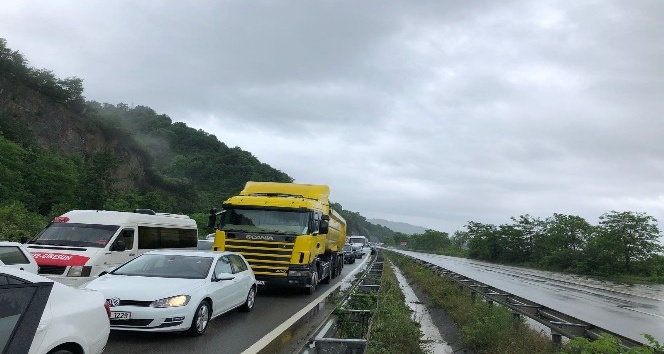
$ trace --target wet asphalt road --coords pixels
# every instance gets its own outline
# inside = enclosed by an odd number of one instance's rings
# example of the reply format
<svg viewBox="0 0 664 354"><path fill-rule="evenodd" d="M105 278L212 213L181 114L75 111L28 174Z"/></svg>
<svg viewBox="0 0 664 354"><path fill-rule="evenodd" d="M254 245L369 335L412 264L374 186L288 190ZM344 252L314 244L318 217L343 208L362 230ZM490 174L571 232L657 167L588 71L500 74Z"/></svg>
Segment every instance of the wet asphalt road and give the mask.
<svg viewBox="0 0 664 354"><path fill-rule="evenodd" d="M646 342L641 333L652 334L660 343L664 342L664 286L660 285L647 286L643 285L631 286L602 281L586 277L514 267L506 266L459 258L405 251L399 251L447 269L491 286L546 306L608 330L641 342Z"/></svg>
<svg viewBox="0 0 664 354"><path fill-rule="evenodd" d="M319 284L317 291L314 295L307 295L297 291L259 291L254 309L248 313L233 311L218 317L210 322L207 332L201 337L190 337L185 334L112 331L107 344L104 354L164 354L168 353L179 354L205 354L209 353L222 354L237 354L241 353L288 319L332 286L347 276L361 263L359 259L355 264L346 264L340 277L332 280L330 284Z"/></svg>

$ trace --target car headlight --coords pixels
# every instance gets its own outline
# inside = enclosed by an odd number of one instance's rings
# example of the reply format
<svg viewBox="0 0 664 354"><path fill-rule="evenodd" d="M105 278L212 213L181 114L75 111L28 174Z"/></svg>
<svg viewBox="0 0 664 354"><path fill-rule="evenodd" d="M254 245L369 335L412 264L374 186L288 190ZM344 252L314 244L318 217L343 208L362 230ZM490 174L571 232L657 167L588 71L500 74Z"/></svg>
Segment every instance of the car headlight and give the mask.
<svg viewBox="0 0 664 354"><path fill-rule="evenodd" d="M150 305L150 307L162 308L171 307L179 307L187 305L191 297L188 295L180 295L178 296L171 297L153 301Z"/></svg>
<svg viewBox="0 0 664 354"><path fill-rule="evenodd" d="M291 270L288 272L288 276L297 277L309 277L311 274L311 272L307 270L301 271Z"/></svg>
<svg viewBox="0 0 664 354"><path fill-rule="evenodd" d="M92 266L71 266L68 272L67 273L67 277L86 277L90 275Z"/></svg>

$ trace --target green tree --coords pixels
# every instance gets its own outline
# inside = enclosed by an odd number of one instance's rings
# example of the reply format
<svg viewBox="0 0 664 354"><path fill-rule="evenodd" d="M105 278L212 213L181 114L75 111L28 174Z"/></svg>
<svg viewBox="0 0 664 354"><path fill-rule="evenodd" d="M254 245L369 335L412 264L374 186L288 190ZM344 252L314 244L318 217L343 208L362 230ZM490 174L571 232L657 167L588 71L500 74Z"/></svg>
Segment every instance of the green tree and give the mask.
<svg viewBox="0 0 664 354"><path fill-rule="evenodd" d="M107 150L98 152L92 155L85 169L81 184L84 188L80 192L82 196L81 206L87 209L102 209L107 200L113 197L115 191L113 186L115 181L114 172L119 163L118 158L112 151Z"/></svg>
<svg viewBox="0 0 664 354"><path fill-rule="evenodd" d="M528 214L521 215L517 218L512 217L511 219L515 222L514 227L519 232L522 239L522 242L517 259L521 261L526 261L530 260L537 261L544 255L545 250L540 249L538 246L538 242L543 236L544 223L539 218L533 217ZM516 247L517 242L516 239L513 243Z"/></svg>
<svg viewBox="0 0 664 354"><path fill-rule="evenodd" d="M632 270L632 264L636 261L646 261L650 259L659 252L663 251L659 240L660 232L655 218L644 213L624 211L626 212L611 211L602 215L600 219L598 231L593 241L592 246L596 248L603 248L606 256L612 257L619 261L619 271L626 274Z"/></svg>
<svg viewBox="0 0 664 354"><path fill-rule="evenodd" d="M14 201L9 203L0 205L0 240L19 241L22 236L30 238L38 233L47 223L46 218L38 214L29 212L23 204L19 202Z"/></svg>
<svg viewBox="0 0 664 354"><path fill-rule="evenodd" d="M42 215L47 215L50 211L53 205L57 203L67 203L75 206L78 202L80 194L79 185L79 166L71 160L61 156L54 152L39 149L35 149L29 152L25 162L25 187L31 195L30 204L35 206L38 213Z"/></svg>
<svg viewBox="0 0 664 354"><path fill-rule="evenodd" d="M512 263L518 263L527 261L530 257L529 246L528 240L524 235L524 231L520 229L517 225L500 225L497 231L498 236L500 240L499 243L501 251L499 253L497 260Z"/></svg>
<svg viewBox="0 0 664 354"><path fill-rule="evenodd" d="M415 234L410 237L410 241L408 247L412 249L436 252L441 251L449 247L451 242L447 233L429 229L422 234Z"/></svg>
<svg viewBox="0 0 664 354"><path fill-rule="evenodd" d="M579 216L554 213L552 217L547 218L545 222L545 231L538 248L544 251L544 256L539 263L562 270L571 268L576 266L584 260L582 256L588 241L596 229L583 218Z"/></svg>
<svg viewBox="0 0 664 354"><path fill-rule="evenodd" d="M503 251L503 247L501 243L501 238L497 228L495 225L469 221L466 227L469 237L468 245L469 247L469 257L474 258L491 261L496 261L500 259Z"/></svg>
<svg viewBox="0 0 664 354"><path fill-rule="evenodd" d="M25 196L23 176L22 171L26 153L24 149L17 144L7 140L0 134L0 200L23 200Z"/></svg>

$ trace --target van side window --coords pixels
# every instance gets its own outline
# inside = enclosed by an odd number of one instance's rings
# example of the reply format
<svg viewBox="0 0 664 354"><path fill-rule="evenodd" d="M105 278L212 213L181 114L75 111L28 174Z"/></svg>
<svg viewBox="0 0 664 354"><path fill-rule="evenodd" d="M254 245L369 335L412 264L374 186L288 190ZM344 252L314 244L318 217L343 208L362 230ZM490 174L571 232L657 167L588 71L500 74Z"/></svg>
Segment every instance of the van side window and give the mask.
<svg viewBox="0 0 664 354"><path fill-rule="evenodd" d="M133 249L134 239L134 230L132 229L123 229L121 233L119 239L123 241L125 245L125 249L127 250L131 250Z"/></svg>
<svg viewBox="0 0 664 354"><path fill-rule="evenodd" d="M157 227L138 226L138 249L181 248L196 248L198 243L197 234L197 229L184 229Z"/></svg>

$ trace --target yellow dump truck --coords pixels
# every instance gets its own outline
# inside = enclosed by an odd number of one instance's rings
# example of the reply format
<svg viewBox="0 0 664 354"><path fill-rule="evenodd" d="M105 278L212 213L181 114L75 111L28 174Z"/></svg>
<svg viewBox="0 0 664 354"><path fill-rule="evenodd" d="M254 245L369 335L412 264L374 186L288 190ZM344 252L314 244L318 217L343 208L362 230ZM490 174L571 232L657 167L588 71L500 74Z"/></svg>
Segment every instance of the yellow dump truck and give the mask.
<svg viewBox="0 0 664 354"><path fill-rule="evenodd" d="M211 211L210 220L211 226L215 227L213 250L240 252L250 264L260 285L271 287L292 287L305 289L307 293L314 293L319 282L326 283L340 274L344 264L342 250L346 240L346 221L330 207L328 185L263 182L248 182L240 194L224 201L221 212Z"/></svg>

